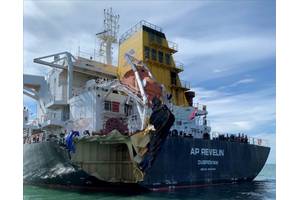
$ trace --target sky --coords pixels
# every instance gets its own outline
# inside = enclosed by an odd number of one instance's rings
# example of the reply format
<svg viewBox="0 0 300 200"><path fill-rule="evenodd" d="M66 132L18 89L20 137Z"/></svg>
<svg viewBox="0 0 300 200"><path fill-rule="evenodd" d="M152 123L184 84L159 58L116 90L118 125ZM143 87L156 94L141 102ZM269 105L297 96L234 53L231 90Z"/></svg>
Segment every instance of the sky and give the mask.
<svg viewBox="0 0 300 200"><path fill-rule="evenodd" d="M275 1L267 0L261 1L135 1L34 1L24 0L24 66L23 70L25 74L45 75L50 68L32 63L34 58L62 51L69 51L76 55L79 44L81 50L92 52L95 47L95 34L103 30L103 9L112 7L114 11L120 15L120 35L141 20L145 20L162 27L167 39L177 43L179 50L174 56L175 60L184 63L184 71L180 75L181 79L190 82L192 88L196 93L195 101L201 104L206 104L209 112L208 117L213 131L234 133L243 132L250 136L266 139L271 147L271 152L267 162L276 164L276 147L275 143L276 121L276 48L275 44L276 36L276 6ZM35 115L36 103L24 95L24 105L30 108L33 119ZM117 46L114 46L114 62L116 64Z"/></svg>

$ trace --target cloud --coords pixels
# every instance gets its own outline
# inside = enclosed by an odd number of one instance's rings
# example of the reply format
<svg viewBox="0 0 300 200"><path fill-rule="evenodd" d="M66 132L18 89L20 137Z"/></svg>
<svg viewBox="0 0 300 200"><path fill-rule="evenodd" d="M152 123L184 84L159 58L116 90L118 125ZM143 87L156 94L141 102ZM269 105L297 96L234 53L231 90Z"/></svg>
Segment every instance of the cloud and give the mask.
<svg viewBox="0 0 300 200"><path fill-rule="evenodd" d="M190 1L189 2L189 3L177 1L167 1L163 2L159 2L156 7L156 12L160 13L157 15L153 15L147 19L149 20L149 21L157 24L166 25L171 23L174 24L178 19L183 18L187 16L192 12L200 9L206 5L208 4L206 2ZM169 8L171 12L166 11L166 8ZM166 12L168 12L169 13L167 15Z"/></svg>
<svg viewBox="0 0 300 200"><path fill-rule="evenodd" d="M275 103L274 88L270 88L257 91L239 94L224 92L217 90L209 90L202 88L193 88L196 93L197 97L195 98L195 102L207 105L209 112L209 117L212 128L213 131L226 132L248 132L250 135L252 132L256 132L260 130L264 130L264 127L275 121Z"/></svg>
<svg viewBox="0 0 300 200"><path fill-rule="evenodd" d="M249 92L239 94L233 90L230 92L217 89L209 90L201 87L191 89L196 92L195 103L207 105L209 125L211 126L213 132L228 133L238 133L242 132L251 137L263 139L265 141L267 141L267 145L271 147L270 155L267 162L270 163L276 163L276 143L275 128L276 124L275 101L275 91L274 87L271 87ZM251 82L250 80L248 81L239 81L242 82Z"/></svg>
<svg viewBox="0 0 300 200"><path fill-rule="evenodd" d="M187 79L196 79L207 80L242 73L263 67L266 65L260 64L263 61L275 59L275 37L270 33L265 33L263 34L259 34L248 37L243 36L232 38L220 38L217 40L213 40L210 38L176 38L175 40L179 45L180 50L176 56L175 54L176 59L182 61L187 66L184 75ZM196 70L200 70L206 72L196 74L193 72Z"/></svg>
<svg viewBox="0 0 300 200"><path fill-rule="evenodd" d="M164 28L169 36L179 44L179 52L175 55L178 60L183 62L188 66L183 74L186 79L193 79L204 80L228 75L233 73L237 73L264 66L259 64L249 64L249 61L256 61L274 56L275 46L274 30L266 25L270 18L258 16L265 15L265 10L253 3L216 3L189 1L189 3L178 1L173 2L169 1L149 1L145 7L145 2L129 1L61 1L57 2L41 1L24 1L24 52L31 52L26 54L25 68L31 66L33 58L61 51L69 50L76 55L78 45L92 53L95 46L95 33L102 30L103 9L113 7L114 11L120 14L120 35L141 19L145 19ZM205 73L195 75L192 71L205 69ZM261 24L265 25L266 29L257 27ZM156 12L147 12L154 9ZM230 12L234 8L236 12ZM268 8L273 7L268 4ZM117 51L115 46L115 56ZM256 22L258 17L260 21ZM114 58L116 64L116 56Z"/></svg>
<svg viewBox="0 0 300 200"><path fill-rule="evenodd" d="M226 69L222 69L217 68L213 69L213 72L216 73L220 73L226 71Z"/></svg>
<svg viewBox="0 0 300 200"><path fill-rule="evenodd" d="M33 1L25 0L24 5L24 73L40 75L45 75L51 68L33 63L34 58L63 51L69 51L76 55L79 44L83 51L93 52L96 45L95 40L95 34L103 29L103 9L112 7L116 13L120 14L120 27L119 36L140 20L144 19L163 28L168 39L179 44L179 52L174 55L175 59L185 64L185 71L180 75L183 79L188 80L195 86L206 83L194 88L198 96L197 101L208 106L209 116L213 130L233 132L246 132L252 135L264 134L271 139L275 138L274 134L275 118L275 92L274 83L265 76L266 84L260 86L261 80L252 73L250 77L244 76L252 70L258 71L264 68L275 69L275 3L271 1L253 2L218 2L190 1L186 2L180 1L136 1ZM253 86L251 91L240 93L235 89L248 85ZM25 97L24 104L29 105L34 109L35 104ZM118 48L116 44L114 48L114 63L116 64ZM227 87L231 90L222 90Z"/></svg>
<svg viewBox="0 0 300 200"><path fill-rule="evenodd" d="M216 56L226 54L239 58L240 55L243 55L243 60L244 58L251 59L258 59L266 57L273 56L275 52L275 43L274 36L270 38L270 33L265 33L259 34L249 37L242 37L244 36L230 38L224 37L226 38L219 37L219 40L212 39L208 37L200 38L176 38L173 40L180 44L181 53L180 53L182 57L185 57L185 59L193 58L196 56Z"/></svg>
<svg viewBox="0 0 300 200"><path fill-rule="evenodd" d="M231 84L226 86L222 86L217 89L220 89L231 88L236 87L240 85L248 84L251 83L255 82L255 79L251 78L244 78L246 79L242 79L235 82Z"/></svg>
<svg viewBox="0 0 300 200"><path fill-rule="evenodd" d="M45 1L24 1L24 72L29 73L45 74L49 70L42 69L33 64L32 60L37 57L63 51L69 51L76 56L78 52L78 45L83 50L93 55L95 48L98 44L95 39L95 34L103 29L103 9L112 7L116 13L120 14L120 30L119 35L124 32L140 20L145 19L157 24L162 25L181 17L196 9L204 3L194 2L187 3L183 2L174 2L170 5L171 1L165 1L161 2L155 1L149 2L145 7L145 2L129 1L61 1L57 2ZM117 64L117 56L118 48L115 44L113 59L115 64ZM172 14L166 15L166 8L169 7L173 10ZM155 14L147 11L155 9Z"/></svg>
<svg viewBox="0 0 300 200"><path fill-rule="evenodd" d="M235 86L240 84L251 83L255 81L255 80L251 78L248 78L240 80L233 84L231 85Z"/></svg>

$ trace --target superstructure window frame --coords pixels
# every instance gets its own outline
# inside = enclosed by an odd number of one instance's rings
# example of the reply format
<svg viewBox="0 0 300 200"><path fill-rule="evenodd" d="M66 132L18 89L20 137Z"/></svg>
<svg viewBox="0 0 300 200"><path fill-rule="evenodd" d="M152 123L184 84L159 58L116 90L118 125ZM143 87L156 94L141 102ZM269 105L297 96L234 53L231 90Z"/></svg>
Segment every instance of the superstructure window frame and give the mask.
<svg viewBox="0 0 300 200"><path fill-rule="evenodd" d="M146 46L144 46L144 53L145 59L150 59L150 48Z"/></svg>
<svg viewBox="0 0 300 200"><path fill-rule="evenodd" d="M164 56L164 53L162 51L158 51L158 61L161 63L163 63L164 58L163 60Z"/></svg>
<svg viewBox="0 0 300 200"><path fill-rule="evenodd" d="M151 50L151 59L155 61L157 60L157 50L153 48Z"/></svg>
<svg viewBox="0 0 300 200"><path fill-rule="evenodd" d="M171 85L175 85L176 87L177 83L177 74L175 72L171 71L170 73L170 77Z"/></svg>
<svg viewBox="0 0 300 200"><path fill-rule="evenodd" d="M169 53L165 53L165 60L167 65L170 65L171 63L171 55Z"/></svg>
<svg viewBox="0 0 300 200"><path fill-rule="evenodd" d="M120 112L120 102L112 101L104 101L104 109L105 111L116 112Z"/></svg>
<svg viewBox="0 0 300 200"><path fill-rule="evenodd" d="M109 111L113 110L112 109L111 101L104 101L104 110Z"/></svg>

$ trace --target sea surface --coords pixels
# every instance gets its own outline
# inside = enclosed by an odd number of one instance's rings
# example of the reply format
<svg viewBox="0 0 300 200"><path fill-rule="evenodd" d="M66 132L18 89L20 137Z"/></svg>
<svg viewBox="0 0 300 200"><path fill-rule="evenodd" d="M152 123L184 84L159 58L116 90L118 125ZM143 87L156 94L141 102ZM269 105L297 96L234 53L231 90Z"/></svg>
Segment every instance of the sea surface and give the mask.
<svg viewBox="0 0 300 200"><path fill-rule="evenodd" d="M117 199L140 200L147 200L153 198L163 200L174 200L181 199L188 200L192 199L203 200L230 200L234 199L245 200L267 200L276 199L276 164L267 164L253 182L249 183L220 185L190 189L182 189L166 192L153 192L137 194L128 194L96 193L83 193L72 191L50 189L33 186L24 186L23 194L24 200L96 200L101 199L106 200Z"/></svg>

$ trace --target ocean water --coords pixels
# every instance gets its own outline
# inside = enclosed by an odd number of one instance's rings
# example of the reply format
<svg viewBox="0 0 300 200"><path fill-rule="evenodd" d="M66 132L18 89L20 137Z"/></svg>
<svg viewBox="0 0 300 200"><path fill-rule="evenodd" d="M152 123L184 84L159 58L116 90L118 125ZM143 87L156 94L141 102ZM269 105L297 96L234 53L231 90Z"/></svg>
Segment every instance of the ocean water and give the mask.
<svg viewBox="0 0 300 200"><path fill-rule="evenodd" d="M181 199L190 200L188 199L209 200L230 200L234 199L245 200L267 200L276 199L276 165L272 164L267 164L253 182L250 183L234 184L217 185L213 186L189 189L179 189L174 191L164 192L153 192L138 194L118 194L94 192L95 193L81 193L73 191L50 189L33 186L24 186L24 190L23 194L24 200L96 200L101 199L105 200L116 199L141 200L146 200L154 198L164 200L170 199L174 200Z"/></svg>

